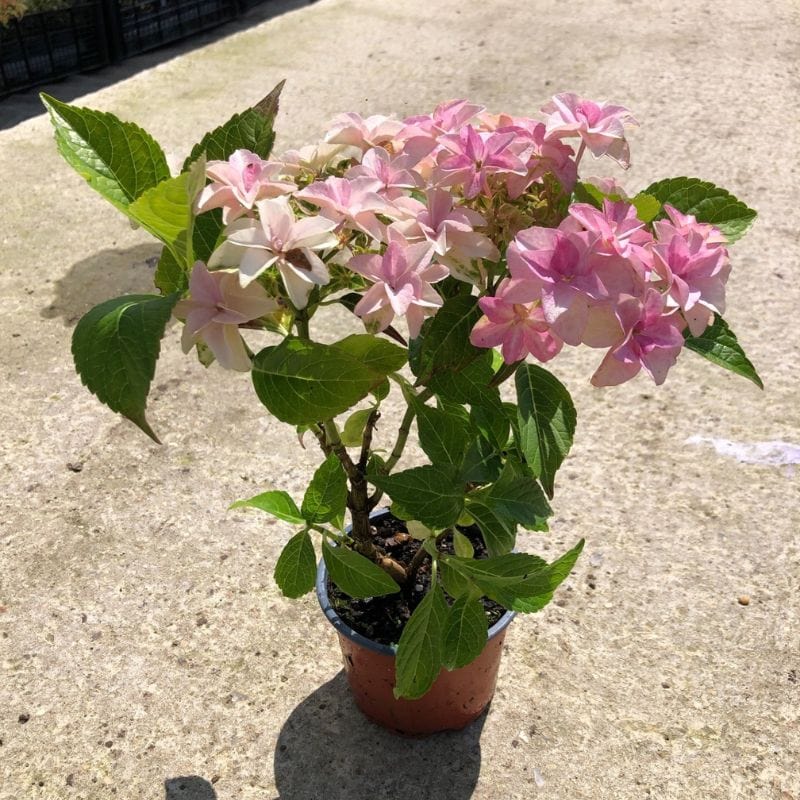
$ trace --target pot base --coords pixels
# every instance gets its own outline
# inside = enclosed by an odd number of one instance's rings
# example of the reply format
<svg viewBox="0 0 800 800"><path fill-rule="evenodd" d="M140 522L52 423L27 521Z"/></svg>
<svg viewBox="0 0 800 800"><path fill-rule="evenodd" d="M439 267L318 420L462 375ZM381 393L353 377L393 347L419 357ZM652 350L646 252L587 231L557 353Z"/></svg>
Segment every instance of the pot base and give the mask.
<svg viewBox="0 0 800 800"><path fill-rule="evenodd" d="M395 658L366 647L339 633L345 671L357 706L368 719L395 733L411 737L422 737L443 731L460 730L478 718L488 706L494 693L501 654L506 631L502 630L490 639L480 656L465 667L451 671L442 670L430 690L422 697L416 700L396 699L393 693L395 682Z"/></svg>

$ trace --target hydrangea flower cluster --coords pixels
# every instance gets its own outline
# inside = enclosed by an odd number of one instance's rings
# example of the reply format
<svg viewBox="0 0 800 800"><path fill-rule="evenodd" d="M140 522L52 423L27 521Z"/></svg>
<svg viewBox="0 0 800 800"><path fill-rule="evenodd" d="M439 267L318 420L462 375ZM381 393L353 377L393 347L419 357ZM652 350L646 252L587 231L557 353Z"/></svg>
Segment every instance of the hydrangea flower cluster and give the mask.
<svg viewBox="0 0 800 800"><path fill-rule="evenodd" d="M614 180L590 181L602 203L572 202L584 150L630 165L626 128L637 123L627 108L560 93L544 106L545 120L490 114L483 107L461 99L440 104L431 114L400 119L344 113L334 120L321 143L268 161L241 149L225 161L210 161L206 168L209 181L196 202L197 212L221 207L226 239L209 258L209 268L237 268L242 288L206 312L207 328L193 326L183 345L203 339L224 367L249 369L242 345L233 326L252 320L255 309L284 307L289 315L317 305L335 291L356 290L361 296L353 308L370 332L383 331L403 316L412 340L444 303L437 286L448 277L474 286L483 315L469 337L476 347L499 347L507 364L532 357L547 362L566 345L586 345L606 351L591 381L600 386L622 383L643 370L660 385L683 347L685 328L697 337L725 307L725 284L731 267L721 231L665 204L667 219L651 222ZM201 264L191 273L191 299L178 305L177 315L213 300L206 268Z"/></svg>

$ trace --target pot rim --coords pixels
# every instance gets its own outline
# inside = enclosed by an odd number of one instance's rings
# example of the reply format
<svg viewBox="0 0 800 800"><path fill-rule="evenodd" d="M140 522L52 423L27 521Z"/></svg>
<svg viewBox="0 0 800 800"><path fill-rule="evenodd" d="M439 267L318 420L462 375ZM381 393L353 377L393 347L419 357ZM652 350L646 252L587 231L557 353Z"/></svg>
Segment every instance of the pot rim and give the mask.
<svg viewBox="0 0 800 800"><path fill-rule="evenodd" d="M391 657L395 657L397 647L383 644L374 641L361 634L345 623L332 606L327 592L327 579L328 575L324 559L320 559L317 569L316 586L316 594L322 610L325 616L337 632L359 645L374 652ZM507 610L505 614L493 625L488 629L487 642L505 630L516 615L515 611ZM382 514L389 513L389 509L374 510L370 515L371 519Z"/></svg>

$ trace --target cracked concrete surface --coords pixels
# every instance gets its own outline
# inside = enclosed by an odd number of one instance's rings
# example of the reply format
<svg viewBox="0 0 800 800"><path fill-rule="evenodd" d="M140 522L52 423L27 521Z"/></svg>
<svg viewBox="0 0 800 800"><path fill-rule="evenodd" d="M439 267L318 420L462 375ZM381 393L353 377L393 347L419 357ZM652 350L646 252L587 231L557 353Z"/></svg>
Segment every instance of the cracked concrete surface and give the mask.
<svg viewBox="0 0 800 800"><path fill-rule="evenodd" d="M72 78L49 91L136 121L152 132L174 159L182 158L198 134L260 98L282 77L288 78L279 121L279 148L311 142L337 111L420 113L447 97L469 96L496 110L531 114L556 90L573 90L629 105L643 125L631 135L634 166L624 180L635 190L658 178L688 173L723 185L760 211L756 227L734 249L727 318L763 377L765 392L686 353L660 390L641 379L617 389L594 391L587 381L598 354L577 350L552 365L574 394L580 417L575 447L559 476L551 534L525 537L533 549L547 556L586 536L586 553L553 605L511 628L496 697L488 715L467 731L420 742L396 739L359 718L345 691L335 640L311 596L296 603L281 598L270 573L291 526L226 506L273 484L298 494L316 462L315 453L288 449L289 430L262 413L247 378L206 370L181 354L175 327L167 335L150 401L150 418L165 443L158 448L82 389L68 355L71 329L83 311L112 295L148 290L157 248L86 187L57 156L47 120L39 114L0 131L0 219L3 365L0 399L3 486L0 525L0 799L62 798L360 800L385 798L611 800L799 800L800 794L800 494L792 466L741 462L687 439L712 436L743 444L778 440L800 445L795 323L800 298L796 217L800 30L797 5L789 1L655 4L638 0L598 0L594 3L324 0L317 4L277 3L275 18L254 15L215 42L156 54L145 69ZM0 114L25 116L32 94L3 101ZM343 317L322 320L323 336L343 330Z"/></svg>

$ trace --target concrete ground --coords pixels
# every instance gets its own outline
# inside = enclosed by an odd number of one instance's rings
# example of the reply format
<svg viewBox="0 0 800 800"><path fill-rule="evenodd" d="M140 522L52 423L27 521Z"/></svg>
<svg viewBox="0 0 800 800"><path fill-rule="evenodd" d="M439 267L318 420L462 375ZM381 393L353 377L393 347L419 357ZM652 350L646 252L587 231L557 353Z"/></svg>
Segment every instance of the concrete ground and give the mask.
<svg viewBox="0 0 800 800"><path fill-rule="evenodd" d="M727 187L761 212L754 230L735 247L727 318L762 375L765 392L687 353L660 390L641 378L619 389L593 390L587 381L598 355L576 351L553 366L574 393L580 419L575 447L558 479L552 533L527 540L546 556L586 536L587 551L553 606L513 624L492 710L476 727L425 741L399 740L362 720L347 697L334 636L311 597L292 603L281 598L270 573L291 528L251 513L225 511L231 501L273 485L298 493L317 460L315 453L287 449L290 431L264 415L247 380L203 368L181 354L174 326L166 338L151 398L150 419L165 441L159 448L83 390L70 365L69 338L78 316L105 298L148 289L157 248L86 187L59 158L42 114L0 129L0 233L2 484L0 531L0 799L366 800L392 799L800 800L800 490L793 467L734 458L693 435L746 444L776 440L800 446L796 320L799 303L797 213L800 20L793 0L652 3L639 0L496 2L469 0L324 0L307 7L285 2L273 20L255 16L228 36L111 83L100 72L52 87L53 93L139 121L178 162L201 131L216 125L287 77L279 123L279 148L311 142L337 111L420 113L446 98L467 96L497 110L532 114L554 91L571 90L629 105L643 125L632 135L633 167L625 180L635 190L662 176L696 175ZM5 100L0 112L24 118L31 95ZM328 335L343 323L333 316L322 323Z"/></svg>

